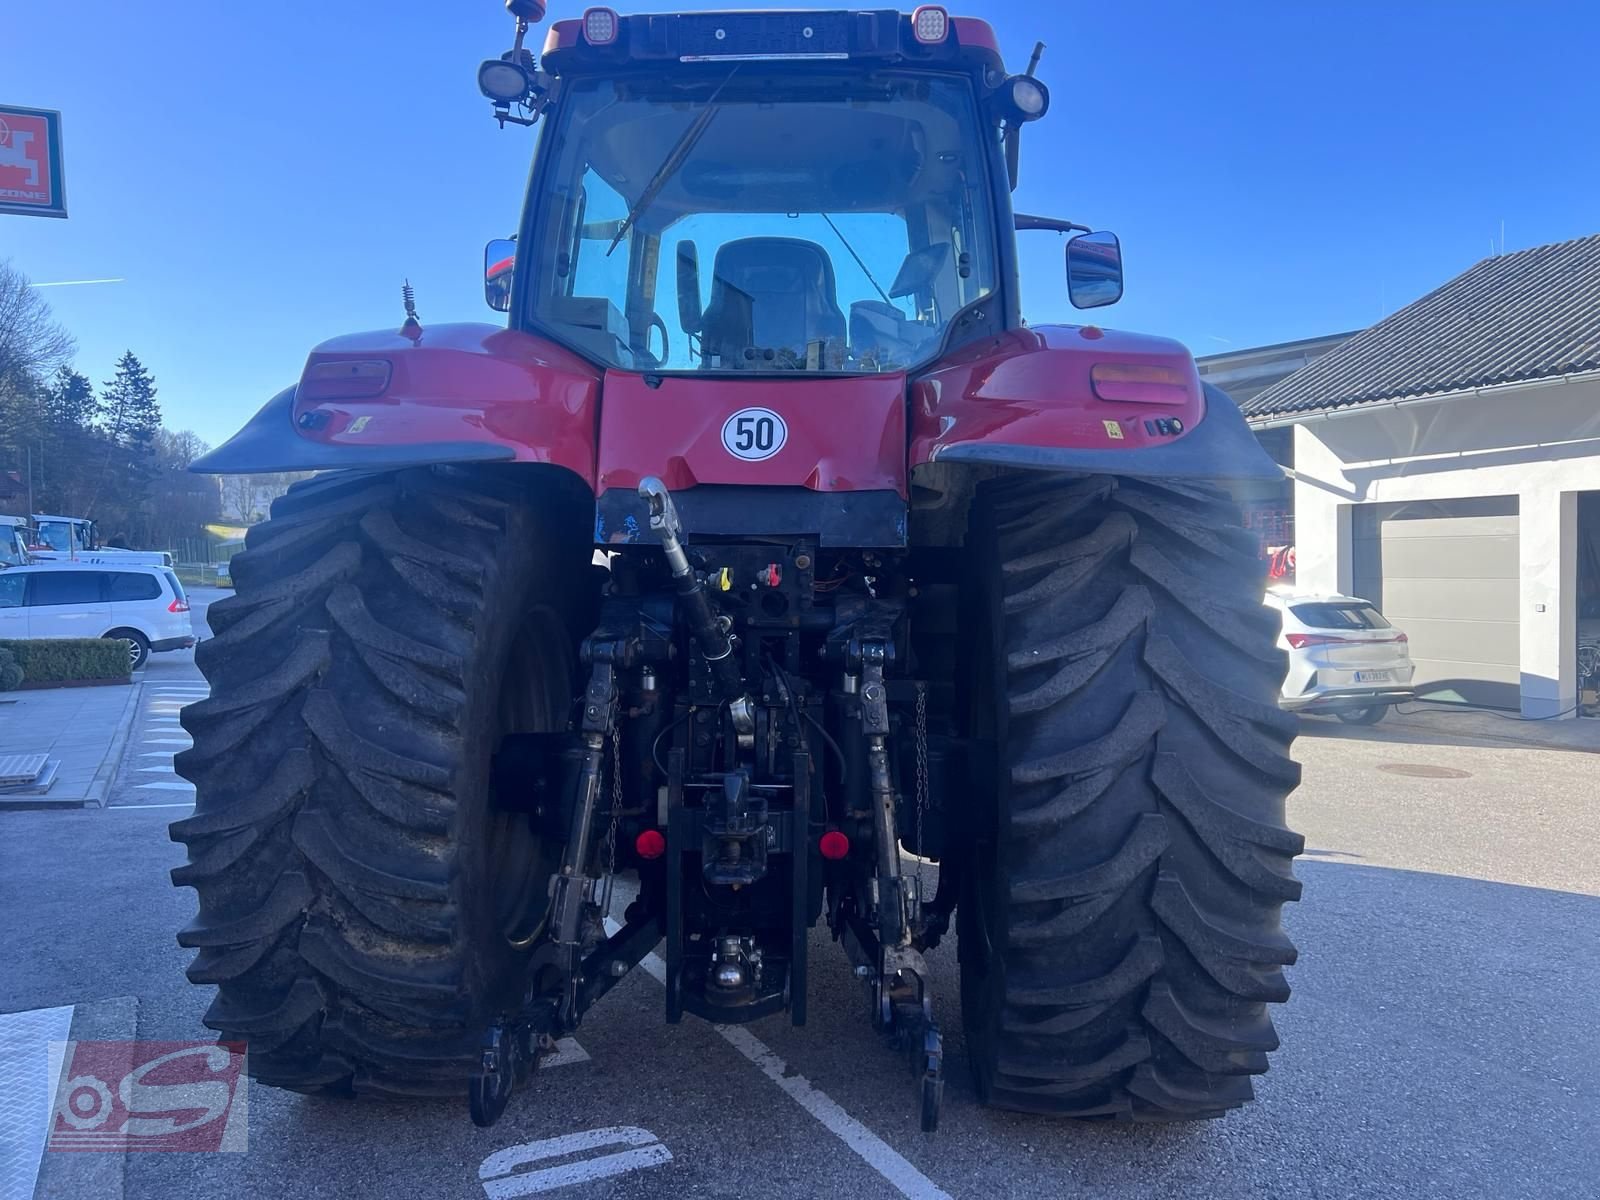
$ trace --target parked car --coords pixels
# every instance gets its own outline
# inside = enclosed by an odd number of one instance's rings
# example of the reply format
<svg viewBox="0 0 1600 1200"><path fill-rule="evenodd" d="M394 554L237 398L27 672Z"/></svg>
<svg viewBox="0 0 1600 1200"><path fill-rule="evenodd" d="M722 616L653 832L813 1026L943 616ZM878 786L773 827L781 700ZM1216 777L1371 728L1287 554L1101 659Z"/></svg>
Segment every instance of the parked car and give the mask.
<svg viewBox="0 0 1600 1200"><path fill-rule="evenodd" d="M1414 665L1410 657L1407 634L1395 628L1368 600L1341 595L1314 595L1275 590L1267 592L1266 603L1282 612L1282 630L1278 645L1289 653L1289 668L1280 696L1280 706L1289 711L1329 713L1350 724L1370 725L1378 722L1393 704L1413 698Z"/></svg>
<svg viewBox="0 0 1600 1200"><path fill-rule="evenodd" d="M124 638L130 643L130 659L135 670L143 666L151 653L189 648L195 644L188 599L178 578L169 568L139 564L117 565L53 562L13 567L0 573L0 640L60 638Z"/></svg>

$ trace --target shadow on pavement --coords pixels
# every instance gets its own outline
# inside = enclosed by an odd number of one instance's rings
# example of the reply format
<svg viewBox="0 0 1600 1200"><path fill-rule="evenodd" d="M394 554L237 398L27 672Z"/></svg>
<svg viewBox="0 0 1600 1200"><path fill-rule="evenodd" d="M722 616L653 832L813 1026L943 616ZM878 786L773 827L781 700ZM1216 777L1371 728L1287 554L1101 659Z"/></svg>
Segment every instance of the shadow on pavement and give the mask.
<svg viewBox="0 0 1600 1200"><path fill-rule="evenodd" d="M1361 741L1406 745L1508 747L1600 754L1600 721L1582 718L1560 722L1521 721L1513 717L1462 709L1432 708L1389 715L1376 726L1350 726L1331 716L1299 715L1299 736L1328 740Z"/></svg>

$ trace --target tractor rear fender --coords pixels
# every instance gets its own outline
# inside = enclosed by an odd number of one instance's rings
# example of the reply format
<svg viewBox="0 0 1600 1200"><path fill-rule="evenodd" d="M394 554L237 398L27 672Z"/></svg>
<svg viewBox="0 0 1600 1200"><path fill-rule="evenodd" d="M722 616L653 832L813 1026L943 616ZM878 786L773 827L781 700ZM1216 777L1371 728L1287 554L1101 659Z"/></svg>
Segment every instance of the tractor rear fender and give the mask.
<svg viewBox="0 0 1600 1200"><path fill-rule="evenodd" d="M1282 479L1282 469L1261 449L1232 400L1217 388L1202 384L1190 353L1176 341L1085 326L1045 326L1016 330L968 346L913 382L910 467L957 463L1167 479L1242 480Z"/></svg>
<svg viewBox="0 0 1600 1200"><path fill-rule="evenodd" d="M390 332L357 333L323 343L312 351L299 383L277 394L232 438L191 465L194 472L222 474L339 469L386 469L447 463L539 463L566 469L594 488L600 371L578 356L528 334L484 324L430 325L416 340Z"/></svg>

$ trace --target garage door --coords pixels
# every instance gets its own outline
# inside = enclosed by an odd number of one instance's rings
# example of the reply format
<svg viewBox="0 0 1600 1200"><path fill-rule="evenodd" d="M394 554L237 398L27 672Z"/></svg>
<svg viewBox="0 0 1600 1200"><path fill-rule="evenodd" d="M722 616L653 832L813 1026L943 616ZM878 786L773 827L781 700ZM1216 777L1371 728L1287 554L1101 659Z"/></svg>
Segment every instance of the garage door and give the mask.
<svg viewBox="0 0 1600 1200"><path fill-rule="evenodd" d="M1406 631L1417 667L1416 682L1419 692L1467 703L1514 709L1520 706L1520 679L1518 500L1513 496L1412 503L1356 506L1353 524L1355 594L1373 601L1393 624Z"/></svg>

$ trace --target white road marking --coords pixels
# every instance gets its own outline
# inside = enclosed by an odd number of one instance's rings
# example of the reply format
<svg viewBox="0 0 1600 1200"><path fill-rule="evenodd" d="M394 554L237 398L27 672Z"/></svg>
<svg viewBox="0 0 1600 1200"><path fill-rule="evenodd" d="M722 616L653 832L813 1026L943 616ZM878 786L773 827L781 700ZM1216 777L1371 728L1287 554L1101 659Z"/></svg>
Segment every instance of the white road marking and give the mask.
<svg viewBox="0 0 1600 1200"><path fill-rule="evenodd" d="M194 808L194 801L183 802L140 804L121 804L109 806L114 809L155 809L178 808Z"/></svg>
<svg viewBox="0 0 1600 1200"><path fill-rule="evenodd" d="M170 751L157 751L155 752L141 752L140 757L157 758L164 758L170 761L174 759L174 752Z"/></svg>
<svg viewBox="0 0 1600 1200"><path fill-rule="evenodd" d="M147 738L142 740L144 744L182 746L186 747L192 745L192 740L187 738L181 739Z"/></svg>
<svg viewBox="0 0 1600 1200"><path fill-rule="evenodd" d="M714 1029L780 1088L909 1200L951 1200L950 1196L931 1181L895 1150L802 1076L791 1072L785 1061L742 1026L713 1025ZM640 966L658 982L665 983L665 963L652 951L641 960ZM614 935L622 926L608 916L604 923L608 935Z"/></svg>
<svg viewBox="0 0 1600 1200"><path fill-rule="evenodd" d="M487 1156L480 1167L479 1176L488 1200L509 1200L661 1165L672 1160L672 1152L649 1131L638 1127L611 1127L585 1131L510 1147ZM636 1148L553 1167L513 1174L517 1167L614 1145Z"/></svg>
<svg viewBox="0 0 1600 1200"><path fill-rule="evenodd" d="M180 790L194 792L194 785L187 782L152 782L138 786L143 790Z"/></svg>
<svg viewBox="0 0 1600 1200"><path fill-rule="evenodd" d="M865 1161L909 1200L950 1200L949 1196L888 1145L802 1076L790 1073L786 1062L742 1026L719 1026L715 1027L721 1036L749 1059L773 1082Z"/></svg>
<svg viewBox="0 0 1600 1200"><path fill-rule="evenodd" d="M140 773L174 774L173 768L170 764L163 766L151 766L141 767L137 769Z"/></svg>
<svg viewBox="0 0 1600 1200"><path fill-rule="evenodd" d="M65 1006L0 1015L0 1095L4 1100L7 1119L0 1123L0 1197L32 1197L56 1099L59 1061L52 1062L51 1043L62 1044L70 1038L73 1007Z"/></svg>

